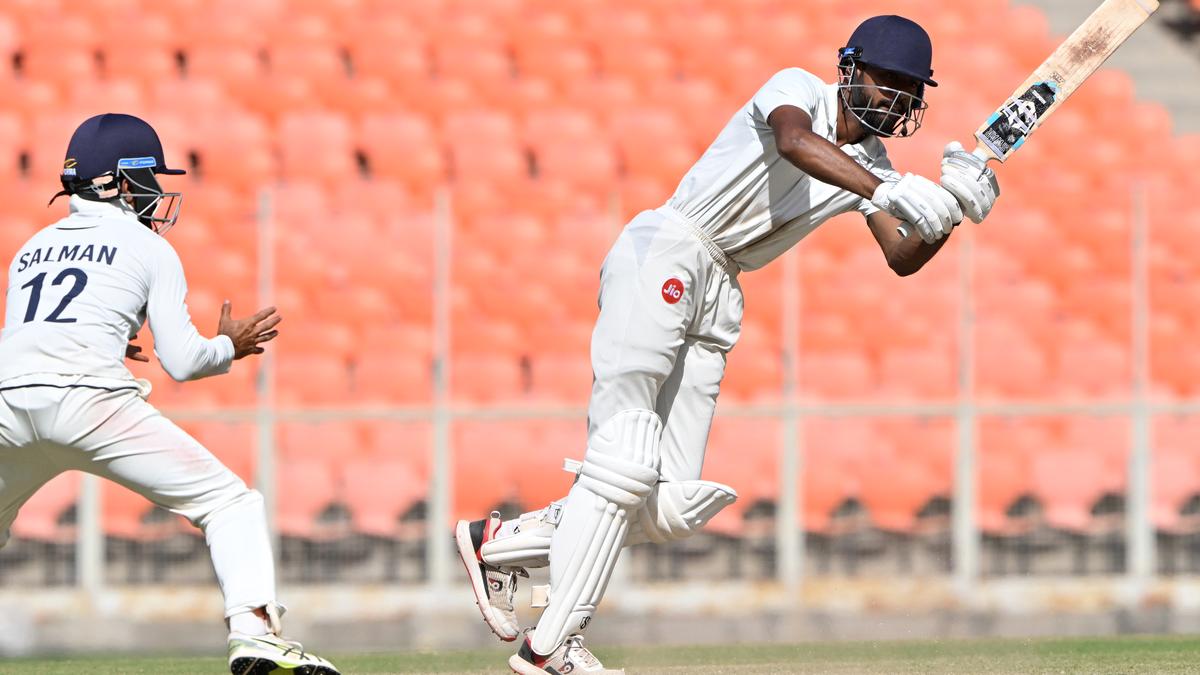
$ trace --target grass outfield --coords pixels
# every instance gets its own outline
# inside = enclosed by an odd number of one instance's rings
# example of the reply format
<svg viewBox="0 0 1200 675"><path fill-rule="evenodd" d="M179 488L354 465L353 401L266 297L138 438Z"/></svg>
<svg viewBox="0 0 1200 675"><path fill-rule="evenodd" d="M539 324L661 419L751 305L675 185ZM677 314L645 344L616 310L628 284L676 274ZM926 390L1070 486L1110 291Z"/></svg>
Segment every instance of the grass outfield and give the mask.
<svg viewBox="0 0 1200 675"><path fill-rule="evenodd" d="M1200 638L1166 637L1126 637L1087 639L990 640L819 643L763 646L646 647L596 650L609 667L625 667L632 675L640 673L846 673L885 674L902 673L1057 673L1194 673L1200 671ZM0 668L5 674L160 674L225 673L224 660L212 658L126 657L91 657L64 659L19 659L2 661ZM471 652L332 655L333 660L347 675L405 673L505 673L509 651L492 650Z"/></svg>

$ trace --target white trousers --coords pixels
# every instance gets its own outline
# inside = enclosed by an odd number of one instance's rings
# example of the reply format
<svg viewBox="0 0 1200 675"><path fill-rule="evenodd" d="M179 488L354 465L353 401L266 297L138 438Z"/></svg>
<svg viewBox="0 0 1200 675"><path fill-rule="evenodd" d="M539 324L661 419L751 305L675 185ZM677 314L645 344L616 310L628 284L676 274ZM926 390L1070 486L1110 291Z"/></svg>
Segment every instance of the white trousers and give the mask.
<svg viewBox="0 0 1200 675"><path fill-rule="evenodd" d="M141 494L154 503L188 519L204 532L225 602L226 617L275 602L275 572L262 497L186 433L140 397L135 389L109 390L89 387L13 386L0 383L0 546L8 539L8 531L23 504L47 481L66 470L84 471L115 482Z"/></svg>
<svg viewBox="0 0 1200 675"><path fill-rule="evenodd" d="M663 422L660 480L699 480L706 446L728 352L738 340L743 310L742 291L731 263L719 264L701 239L677 215L665 208L641 213L626 226L603 263L599 298L600 312L592 337L591 353L594 381L588 410L589 436L616 413L630 409L654 410Z"/></svg>
<svg viewBox="0 0 1200 675"><path fill-rule="evenodd" d="M735 270L716 247L673 213L662 210L642 212L626 226L607 256L601 271L600 311L590 347L595 380L589 405L589 448L583 471L594 461L600 466L591 481L578 480L569 492L549 542L550 600L538 623L531 646L536 653L551 654L571 631L584 631L603 596L626 535L628 514L594 488L610 478L613 467L637 465L637 471L608 484L612 493L626 497L632 477L655 473L660 481L698 480L727 354L739 335L743 304ZM662 435L626 453L603 438L641 431L614 430L607 423L623 412L653 410L662 422ZM612 458L602 462L592 453L605 446L602 456Z"/></svg>

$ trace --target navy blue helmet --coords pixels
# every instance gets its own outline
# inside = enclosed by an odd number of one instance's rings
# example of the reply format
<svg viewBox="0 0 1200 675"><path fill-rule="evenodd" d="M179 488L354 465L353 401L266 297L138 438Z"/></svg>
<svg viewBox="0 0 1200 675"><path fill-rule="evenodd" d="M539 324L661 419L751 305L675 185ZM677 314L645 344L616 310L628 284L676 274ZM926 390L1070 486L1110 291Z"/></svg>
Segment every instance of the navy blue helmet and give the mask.
<svg viewBox="0 0 1200 675"><path fill-rule="evenodd" d="M177 175L187 173L181 169L168 168L164 159L162 145L156 132L147 122L135 116L116 113L107 113L88 118L76 130L70 139L60 178L63 188L59 195L69 194L96 201L124 199L133 209L142 223L162 234L176 222L183 194L163 192L155 175Z"/></svg>
<svg viewBox="0 0 1200 675"><path fill-rule="evenodd" d="M926 105L923 97L925 85L938 86L932 78L932 45L929 35L921 26L909 19L894 14L869 18L856 28L844 48L839 51L839 90L844 104L871 133L878 136L909 136L920 127ZM859 65L904 76L919 83L916 94L884 86L863 84ZM872 88L889 96L889 105L885 108L871 107Z"/></svg>

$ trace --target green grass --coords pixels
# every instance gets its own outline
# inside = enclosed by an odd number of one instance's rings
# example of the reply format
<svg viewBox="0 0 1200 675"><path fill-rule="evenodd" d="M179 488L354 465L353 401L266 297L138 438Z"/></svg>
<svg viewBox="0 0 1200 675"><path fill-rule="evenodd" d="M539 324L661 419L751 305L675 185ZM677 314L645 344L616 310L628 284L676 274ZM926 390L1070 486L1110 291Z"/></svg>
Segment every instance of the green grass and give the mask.
<svg viewBox="0 0 1200 675"><path fill-rule="evenodd" d="M753 646L649 647L598 649L597 653L609 667L625 667L631 675L642 673L835 673L896 674L907 673L1050 674L1067 673L1110 674L1145 673L1192 673L1200 671L1200 638L1168 637L1124 637L1120 638L817 643ZM6 660L0 664L0 671L11 675L105 674L122 675L153 674L167 675L226 672L222 658L125 657L98 656L82 658ZM416 652L330 656L346 674L435 673L506 673L509 651L489 650L470 652Z"/></svg>

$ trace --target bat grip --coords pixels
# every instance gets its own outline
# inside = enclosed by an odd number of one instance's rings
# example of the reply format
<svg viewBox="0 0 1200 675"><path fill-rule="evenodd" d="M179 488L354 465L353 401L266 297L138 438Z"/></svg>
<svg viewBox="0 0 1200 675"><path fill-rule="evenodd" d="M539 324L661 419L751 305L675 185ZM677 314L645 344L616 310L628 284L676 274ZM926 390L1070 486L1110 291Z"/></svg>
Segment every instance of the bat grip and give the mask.
<svg viewBox="0 0 1200 675"><path fill-rule="evenodd" d="M982 161L982 167L978 178L983 178L987 170L986 163L995 157L980 140L977 144L974 150L970 153ZM909 231L905 224L896 227L898 234L903 238L909 237Z"/></svg>

